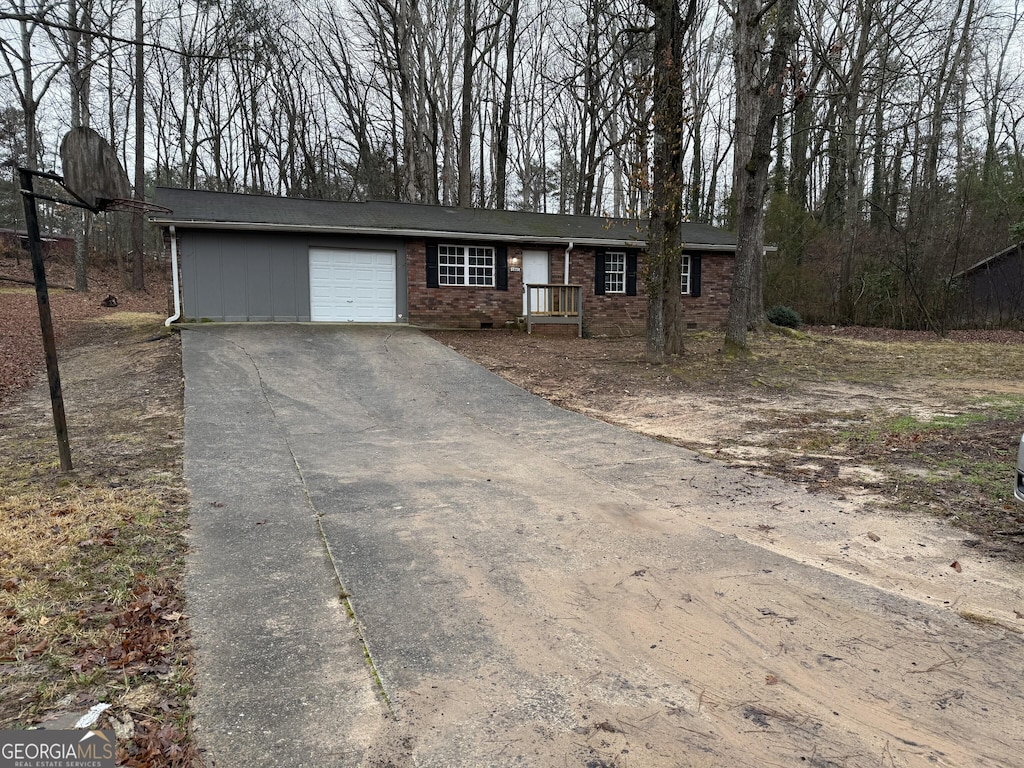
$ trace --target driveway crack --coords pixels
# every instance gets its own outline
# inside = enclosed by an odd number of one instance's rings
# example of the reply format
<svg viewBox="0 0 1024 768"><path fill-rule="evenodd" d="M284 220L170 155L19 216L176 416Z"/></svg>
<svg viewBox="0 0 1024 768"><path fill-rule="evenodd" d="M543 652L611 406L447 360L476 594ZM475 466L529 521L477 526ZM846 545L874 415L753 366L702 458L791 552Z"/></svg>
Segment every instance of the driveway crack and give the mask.
<svg viewBox="0 0 1024 768"><path fill-rule="evenodd" d="M184 330L213 336L233 346L246 357L250 363L259 383L261 395L269 411L274 424L282 439L290 457L305 500L315 522L318 534L334 574L338 595L359 645L372 680L391 717L398 720L397 713L393 705L363 632L351 598L351 594L346 587L322 523L323 513L316 507L287 431L283 427L269 394L269 388L264 379L262 371L253 356L240 344L219 334L194 328L181 328Z"/></svg>

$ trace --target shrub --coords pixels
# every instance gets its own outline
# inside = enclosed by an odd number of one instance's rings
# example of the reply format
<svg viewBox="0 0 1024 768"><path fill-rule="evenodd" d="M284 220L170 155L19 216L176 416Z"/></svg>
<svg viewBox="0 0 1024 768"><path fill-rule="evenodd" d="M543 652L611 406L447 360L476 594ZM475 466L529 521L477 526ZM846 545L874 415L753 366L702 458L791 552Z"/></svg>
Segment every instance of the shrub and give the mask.
<svg viewBox="0 0 1024 768"><path fill-rule="evenodd" d="M797 328L802 322L800 315L794 310L787 306L778 306L771 309L767 312L767 318L769 322L775 325L790 328Z"/></svg>

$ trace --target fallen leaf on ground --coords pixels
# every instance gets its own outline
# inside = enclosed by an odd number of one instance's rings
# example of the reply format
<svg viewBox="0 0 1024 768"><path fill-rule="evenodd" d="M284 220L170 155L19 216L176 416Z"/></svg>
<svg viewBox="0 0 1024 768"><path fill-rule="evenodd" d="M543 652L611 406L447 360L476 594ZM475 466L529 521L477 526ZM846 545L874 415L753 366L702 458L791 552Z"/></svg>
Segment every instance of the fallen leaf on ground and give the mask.
<svg viewBox="0 0 1024 768"><path fill-rule="evenodd" d="M40 642L28 652L27 656L31 657L32 656L40 655L44 651L45 651L48 645L48 639L45 639Z"/></svg>

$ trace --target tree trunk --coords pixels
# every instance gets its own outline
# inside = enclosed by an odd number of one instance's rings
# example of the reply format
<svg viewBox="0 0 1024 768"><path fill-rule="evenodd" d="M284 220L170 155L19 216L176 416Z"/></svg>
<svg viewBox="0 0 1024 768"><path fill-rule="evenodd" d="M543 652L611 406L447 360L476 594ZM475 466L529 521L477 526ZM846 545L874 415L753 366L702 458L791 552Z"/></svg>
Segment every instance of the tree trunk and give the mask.
<svg viewBox="0 0 1024 768"><path fill-rule="evenodd" d="M692 151L690 189L688 208L688 214L694 221L701 221L701 194L703 186L703 163L702 126L702 115L695 115L692 131Z"/></svg>
<svg viewBox="0 0 1024 768"><path fill-rule="evenodd" d="M21 45L22 83L20 88L24 122L27 165L29 169L37 169L40 158L40 151L37 127L37 113L38 103L36 99L33 67L32 38L34 27L30 27L27 19L26 2L22 0L19 4L19 34Z"/></svg>
<svg viewBox="0 0 1024 768"><path fill-rule="evenodd" d="M515 55L517 39L517 30L519 11L519 0L511 0L508 12L508 28L506 32L505 73L496 139L494 184L495 188L495 207L504 210L507 206L507 172L509 139L515 68Z"/></svg>
<svg viewBox="0 0 1024 768"><path fill-rule="evenodd" d="M839 289L839 303L841 318L846 322L854 322L855 299L853 292L854 261L861 216L860 210L863 191L860 148L861 100L867 59L875 47L875 34L876 15L873 2L858 3L857 21L859 28L857 49L846 79L842 110L843 120L841 125L842 137L843 166L846 176L843 186L842 247Z"/></svg>
<svg viewBox="0 0 1024 768"><path fill-rule="evenodd" d="M747 331L752 320L756 326L763 323L762 275L764 254L764 210L775 122L782 110L787 58L798 36L794 24L796 0L779 0L776 9L776 29L766 68L762 63L760 52L763 48L765 36L761 27L760 4L757 0L739 0L734 17L736 80L736 136L734 170L738 240L726 335L727 348L743 349L747 348Z"/></svg>
<svg viewBox="0 0 1024 768"><path fill-rule="evenodd" d="M90 101L92 54L93 47L91 34L92 4L88 0L80 5L76 0L71 0L68 4L67 62L70 88L71 127L89 127L91 122ZM74 234L75 242L75 291L88 291L88 271L89 235L92 213L81 209Z"/></svg>
<svg viewBox="0 0 1024 768"><path fill-rule="evenodd" d="M801 210L807 211L809 203L809 187L808 180L811 169L811 163L808 155L810 134L814 117L813 106L813 96L808 92L800 91L797 95L793 114L790 144L790 165L788 183L788 194L797 204Z"/></svg>
<svg viewBox="0 0 1024 768"><path fill-rule="evenodd" d="M880 72L876 89L873 119L872 175L870 196L871 204L869 216L871 227L877 231L884 230L886 223L886 202L885 143L887 137L885 118L885 110L886 70L888 66L888 37L883 37ZM899 169L894 167L893 172L898 175Z"/></svg>
<svg viewBox="0 0 1024 768"><path fill-rule="evenodd" d="M681 307L680 275L681 269L681 212L684 175L682 145L684 96L682 66L683 41L695 13L696 0L689 0L686 17L682 18L677 0L643 0L654 16L653 135L654 141L652 202L648 236L648 307L646 360L660 365L667 356L683 352L684 331Z"/></svg>
<svg viewBox="0 0 1024 768"><path fill-rule="evenodd" d="M144 99L143 16L143 0L135 0L135 89L134 93L135 109L135 163L134 196L137 201L145 201L145 160ZM144 269L144 212L140 209L132 212L132 290L140 292L145 290Z"/></svg>
<svg viewBox="0 0 1024 768"><path fill-rule="evenodd" d="M416 90L416 74L413 33L414 25L411 17L412 11L408 2L401 0L397 3L396 26L397 70L402 130L404 170L401 201L420 202L420 196L417 183L420 173L420 160L417 141L418 125Z"/></svg>
<svg viewBox="0 0 1024 768"><path fill-rule="evenodd" d="M756 195L756 174L758 170L752 160L754 140L761 111L761 72L760 51L763 47L764 34L756 17L761 4L756 0L738 0L733 19L734 29L734 66L736 86L736 96L734 142L733 196L735 200L735 220L738 239L732 281L726 337L727 343L745 349L748 325L751 273L763 235L758 234L758 220L761 214L763 198Z"/></svg>
<svg viewBox="0 0 1024 768"><path fill-rule="evenodd" d="M463 0L464 6L463 31L461 104L458 157L458 204L465 209L472 206L472 171L471 167L472 145L474 57L476 34L475 4L473 0Z"/></svg>

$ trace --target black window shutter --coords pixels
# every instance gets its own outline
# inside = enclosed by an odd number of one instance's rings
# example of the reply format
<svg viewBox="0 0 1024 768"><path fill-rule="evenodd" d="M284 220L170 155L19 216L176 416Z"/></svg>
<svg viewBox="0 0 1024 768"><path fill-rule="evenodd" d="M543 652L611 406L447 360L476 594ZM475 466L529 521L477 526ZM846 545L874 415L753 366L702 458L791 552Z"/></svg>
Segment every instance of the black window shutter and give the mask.
<svg viewBox="0 0 1024 768"><path fill-rule="evenodd" d="M637 296L637 282L638 258L635 253L626 254L626 268L625 283L626 295L633 296Z"/></svg>
<svg viewBox="0 0 1024 768"><path fill-rule="evenodd" d="M595 284L594 289L595 295L606 295L606 258L605 253L600 251L595 254Z"/></svg>
<svg viewBox="0 0 1024 768"><path fill-rule="evenodd" d="M690 295L698 298L701 294L701 255L695 254L690 256Z"/></svg>
<svg viewBox="0 0 1024 768"><path fill-rule="evenodd" d="M426 280L428 288L435 288L439 287L438 267L438 247L436 243L426 243Z"/></svg>
<svg viewBox="0 0 1024 768"><path fill-rule="evenodd" d="M495 286L497 290L508 291L508 262L507 247L501 246L496 248Z"/></svg>

